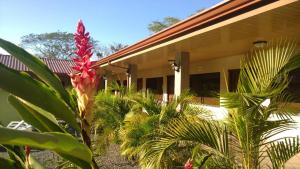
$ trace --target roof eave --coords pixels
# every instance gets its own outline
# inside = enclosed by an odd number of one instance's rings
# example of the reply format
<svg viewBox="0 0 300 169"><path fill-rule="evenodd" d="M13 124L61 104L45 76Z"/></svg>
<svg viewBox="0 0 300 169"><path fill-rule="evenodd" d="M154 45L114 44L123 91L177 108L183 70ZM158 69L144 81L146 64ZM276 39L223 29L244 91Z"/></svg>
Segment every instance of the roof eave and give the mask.
<svg viewBox="0 0 300 169"><path fill-rule="evenodd" d="M119 51L115 53L96 62L93 66L94 67L102 65L136 52L158 44L163 42L177 37L183 35L187 34L201 28L217 23L225 19L226 20L225 16L229 17L233 17L237 15L248 11L251 7L256 8L277 1L277 0L232 0L228 1L225 1L211 8L201 12L182 21L149 37L142 40Z"/></svg>

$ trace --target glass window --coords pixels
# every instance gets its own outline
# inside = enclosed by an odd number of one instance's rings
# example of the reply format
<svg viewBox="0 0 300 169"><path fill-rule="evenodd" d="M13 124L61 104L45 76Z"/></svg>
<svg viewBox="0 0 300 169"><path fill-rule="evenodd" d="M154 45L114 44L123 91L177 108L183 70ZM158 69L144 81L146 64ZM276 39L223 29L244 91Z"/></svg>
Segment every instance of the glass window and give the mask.
<svg viewBox="0 0 300 169"><path fill-rule="evenodd" d="M143 87L143 78L138 78L137 81L137 85L136 88L137 86L137 91L141 91Z"/></svg>
<svg viewBox="0 0 300 169"><path fill-rule="evenodd" d="M159 77L155 78L147 78L146 81L146 86L147 90L149 90L153 92L155 94L161 94L163 93L162 86L163 82L163 78L162 77Z"/></svg>
<svg viewBox="0 0 300 169"><path fill-rule="evenodd" d="M218 72L214 73L198 74L190 75L190 88L191 92L195 93L197 97L215 97L220 91L220 73Z"/></svg>
<svg viewBox="0 0 300 169"><path fill-rule="evenodd" d="M241 69L232 69L228 71L229 74L228 75L229 91L232 92L236 91L239 78L240 70Z"/></svg>

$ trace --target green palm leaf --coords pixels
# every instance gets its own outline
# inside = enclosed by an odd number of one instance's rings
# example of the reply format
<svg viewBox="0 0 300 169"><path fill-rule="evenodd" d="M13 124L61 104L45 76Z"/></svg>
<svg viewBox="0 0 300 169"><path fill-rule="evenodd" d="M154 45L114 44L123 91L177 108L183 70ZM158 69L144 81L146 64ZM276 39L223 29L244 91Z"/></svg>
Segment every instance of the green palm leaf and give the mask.
<svg viewBox="0 0 300 169"><path fill-rule="evenodd" d="M300 138L298 137L294 137L296 138L286 138L282 140L275 142L274 142L268 146L267 151L269 157L272 163L272 168L275 169L284 169L284 164L291 158L297 154L300 153Z"/></svg>
<svg viewBox="0 0 300 169"><path fill-rule="evenodd" d="M180 116L180 117L173 120L161 130L162 134L157 139L151 140L145 143L143 147L144 152L141 158L142 163L147 166L150 166L154 168L159 168L162 163L167 151L176 147L175 145L181 144L191 145L191 143L201 146L205 151L221 158L226 161L229 159L229 149L228 132L226 128L222 125L217 122L212 122L201 119L197 117L188 118L184 116Z"/></svg>

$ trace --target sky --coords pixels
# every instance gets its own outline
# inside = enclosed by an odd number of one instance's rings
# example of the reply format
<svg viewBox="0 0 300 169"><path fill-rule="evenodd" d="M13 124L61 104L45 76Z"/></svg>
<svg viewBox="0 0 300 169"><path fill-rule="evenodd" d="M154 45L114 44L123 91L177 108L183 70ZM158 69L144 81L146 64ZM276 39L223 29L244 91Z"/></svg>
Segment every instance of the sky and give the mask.
<svg viewBox="0 0 300 169"><path fill-rule="evenodd" d="M184 19L194 13L199 9L208 8L220 2L220 0L84 0L0 0L0 37L16 44L20 43L20 38L25 35L32 33L38 34L41 33L60 31L73 32L76 30L76 25L79 19L82 19L91 36L102 44L122 43L130 45L150 35L147 27L149 23L156 20L160 20L167 16L171 16ZM4 53L1 49L0 52Z"/></svg>

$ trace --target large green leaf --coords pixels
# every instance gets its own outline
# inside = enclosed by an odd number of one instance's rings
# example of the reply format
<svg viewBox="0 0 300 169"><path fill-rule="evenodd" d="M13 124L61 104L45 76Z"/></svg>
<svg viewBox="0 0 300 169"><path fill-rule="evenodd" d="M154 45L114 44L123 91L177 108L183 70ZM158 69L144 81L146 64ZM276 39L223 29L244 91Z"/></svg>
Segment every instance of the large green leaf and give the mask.
<svg viewBox="0 0 300 169"><path fill-rule="evenodd" d="M15 167L15 162L13 160L7 159L0 157L0 168L3 169L17 169L16 165Z"/></svg>
<svg viewBox="0 0 300 169"><path fill-rule="evenodd" d="M51 150L57 152L57 153L66 155L75 158L85 161L88 163L92 163L92 154L88 147L85 145L81 143L75 138L68 134L62 133L53 132L39 133L24 131L15 130L6 128L0 127L0 144L5 144L25 146L25 145L38 148Z"/></svg>
<svg viewBox="0 0 300 169"><path fill-rule="evenodd" d="M10 158L10 159L14 161L16 166L18 167L16 168L25 168L25 163L24 165L25 159L25 154L24 149L19 146L11 145L0 145L0 147L1 147L5 148Z"/></svg>
<svg viewBox="0 0 300 169"><path fill-rule="evenodd" d="M32 125L36 128L43 132L55 132L53 131L60 132L65 132L58 124L58 123L54 116L51 114L42 109L38 108L38 107L31 104L14 96L10 95L8 98L9 101L15 108L17 110L24 121Z"/></svg>
<svg viewBox="0 0 300 169"><path fill-rule="evenodd" d="M45 169L36 159L31 156L29 156L29 162L32 169Z"/></svg>
<svg viewBox="0 0 300 169"><path fill-rule="evenodd" d="M14 44L0 38L0 46L13 56L15 57L23 63L34 72L37 76L54 89L58 92L61 97L65 100L65 102L69 104L70 98L68 93L64 88L58 77L38 58L33 56L23 49L15 45Z"/></svg>
<svg viewBox="0 0 300 169"><path fill-rule="evenodd" d="M81 160L77 158L75 158L69 155L63 154L60 153L59 155L65 159L70 161L74 164L76 164L76 165L81 167L83 169L92 169L92 165L91 163L87 163L86 161Z"/></svg>
<svg viewBox="0 0 300 169"><path fill-rule="evenodd" d="M5 79L0 82L0 88L1 88L13 94L14 95L19 97L43 109L57 117L69 123L78 131L80 131L79 127L76 121L74 113L66 103L61 99L57 95L54 91L41 82L35 80L26 73L21 73L12 69L8 68L0 63L0 79Z"/></svg>

